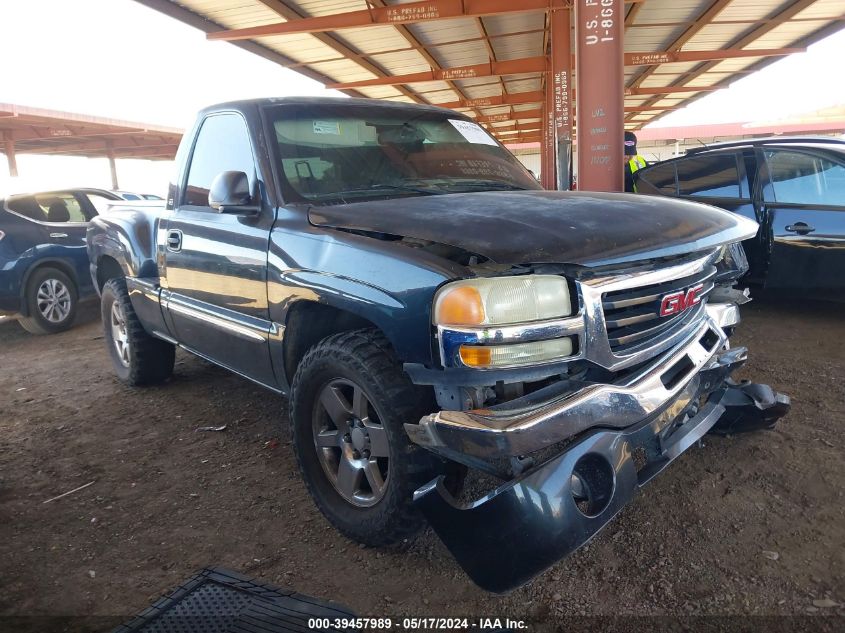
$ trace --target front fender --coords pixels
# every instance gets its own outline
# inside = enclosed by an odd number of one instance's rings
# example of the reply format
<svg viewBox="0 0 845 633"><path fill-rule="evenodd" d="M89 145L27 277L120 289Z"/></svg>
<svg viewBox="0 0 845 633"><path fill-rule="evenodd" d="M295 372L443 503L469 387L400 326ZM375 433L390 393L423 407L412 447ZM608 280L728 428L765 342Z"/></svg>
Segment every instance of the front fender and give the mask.
<svg viewBox="0 0 845 633"><path fill-rule="evenodd" d="M401 361L430 365L432 361L430 309L435 290L445 281L461 276L458 266L404 246L347 233L328 233L312 229L290 231L275 229L271 237L268 271L268 293L272 321L286 324L288 310L299 301L312 301L350 313L372 323L381 330L391 343Z"/></svg>
<svg viewBox="0 0 845 633"><path fill-rule="evenodd" d="M91 221L87 233L87 247L95 283L97 262L104 256L112 257L117 261L126 276L137 277L157 277L156 250L156 235L160 218L156 209L140 209L124 208L110 210L107 215L98 216Z"/></svg>

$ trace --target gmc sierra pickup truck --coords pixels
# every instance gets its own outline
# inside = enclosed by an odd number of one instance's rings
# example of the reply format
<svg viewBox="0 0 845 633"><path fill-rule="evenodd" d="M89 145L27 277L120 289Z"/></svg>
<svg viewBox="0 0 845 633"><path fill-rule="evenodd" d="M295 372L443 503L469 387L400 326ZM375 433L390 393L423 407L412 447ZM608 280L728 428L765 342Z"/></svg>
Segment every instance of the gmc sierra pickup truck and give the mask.
<svg viewBox="0 0 845 633"><path fill-rule="evenodd" d="M207 108L183 139L177 157L178 172L161 209L126 208L92 220L87 237L92 277L101 294L105 341L118 377L132 386L166 381L173 371L175 347L181 347L288 397L294 450L307 488L324 516L346 536L373 547L394 543L429 523L471 578L484 589L500 593L517 587L586 542L614 517L642 486L706 433L771 427L790 403L767 386L732 381L730 374L744 363L748 350L728 344L746 294L732 287L747 267L739 242L756 234L757 223L709 206L661 197L543 191L516 159L481 127L464 115L433 107L350 99L285 98L235 102Z"/></svg>

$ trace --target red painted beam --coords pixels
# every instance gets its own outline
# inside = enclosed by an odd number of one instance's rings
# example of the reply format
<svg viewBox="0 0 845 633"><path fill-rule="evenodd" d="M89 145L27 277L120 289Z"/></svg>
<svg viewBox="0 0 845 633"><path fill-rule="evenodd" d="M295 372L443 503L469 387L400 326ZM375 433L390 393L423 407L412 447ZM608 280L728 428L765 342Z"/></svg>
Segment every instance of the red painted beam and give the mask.
<svg viewBox="0 0 845 633"><path fill-rule="evenodd" d="M488 131L496 133L505 132L516 130L521 131L540 131L544 125L542 121L524 123L512 122L505 125L494 127L486 127Z"/></svg>
<svg viewBox="0 0 845 633"><path fill-rule="evenodd" d="M542 143L542 136L524 136L526 137L521 137L502 139L498 139L499 141L507 146L508 145L527 143Z"/></svg>
<svg viewBox="0 0 845 633"><path fill-rule="evenodd" d="M538 119L542 118L542 109L536 109L511 112L493 115L481 116L475 118L475 121L479 123L491 123L508 122L529 119Z"/></svg>
<svg viewBox="0 0 845 633"><path fill-rule="evenodd" d="M210 40L234 41L274 35L314 33L381 25L408 24L463 17L481 17L507 14L546 11L552 8L565 6L564 0L427 0L379 7L373 5L367 9L299 19L254 27L214 32L207 35Z"/></svg>
<svg viewBox="0 0 845 633"><path fill-rule="evenodd" d="M550 12L551 44L551 74L548 79L553 82L554 110L554 146L556 161L555 188L559 190L568 190L571 184L572 134L573 130L572 83L573 62L571 32L571 9L561 9Z"/></svg>
<svg viewBox="0 0 845 633"><path fill-rule="evenodd" d="M543 108L544 117L542 121L541 139L541 185L548 190L554 190L556 186L557 167L556 166L555 143L554 100L554 88L553 83L547 75L545 86L545 96Z"/></svg>
<svg viewBox="0 0 845 633"><path fill-rule="evenodd" d="M462 99L458 101L434 104L440 107L451 109L464 108L493 107L507 105L518 105L538 103L542 102L544 98L542 91L534 91L532 92L525 92L513 93L501 96L486 97L470 99Z"/></svg>
<svg viewBox="0 0 845 633"><path fill-rule="evenodd" d="M624 88L624 96L650 95L657 95L681 93L692 92L707 92L720 90L722 87L714 86L672 86L668 87L648 87Z"/></svg>
<svg viewBox="0 0 845 633"><path fill-rule="evenodd" d="M350 82L326 83L327 88L342 90L373 86L391 86L436 81L449 81L472 78L546 72L550 67L550 60L544 56L537 56L504 61L491 61L487 63L440 69L402 75L390 76ZM646 53L640 52L624 53L624 62L625 66L654 65L668 63L710 61L752 57L783 56L806 51L802 48L779 48L779 49L695 51L677 51ZM559 68L569 68L563 52L559 45L556 60ZM562 9L551 13L558 20L563 20L568 10ZM560 34L564 32L562 26L557 29ZM553 45L555 40L553 35L552 39Z"/></svg>
<svg viewBox="0 0 845 633"><path fill-rule="evenodd" d="M327 88L340 90L371 86L401 85L435 81L446 81L480 77L486 77L543 72L547 71L547 59L543 56L526 58L499 62L493 61L483 64L472 65L440 69L403 75L383 77L357 81L325 84Z"/></svg>
<svg viewBox="0 0 845 633"><path fill-rule="evenodd" d="M623 156L624 124L623 104L624 98L624 67L623 44L624 0L576 0L576 48L577 76L590 81L579 81L577 97L577 126L579 138L577 157L578 163L577 177L579 190L594 191L622 191L624 187Z"/></svg>
<svg viewBox="0 0 845 633"><path fill-rule="evenodd" d="M643 52L624 53L625 66L649 66L670 63L708 61L752 57L784 56L796 53L806 52L806 48L780 48L776 49L732 49L708 51L675 51L647 53Z"/></svg>

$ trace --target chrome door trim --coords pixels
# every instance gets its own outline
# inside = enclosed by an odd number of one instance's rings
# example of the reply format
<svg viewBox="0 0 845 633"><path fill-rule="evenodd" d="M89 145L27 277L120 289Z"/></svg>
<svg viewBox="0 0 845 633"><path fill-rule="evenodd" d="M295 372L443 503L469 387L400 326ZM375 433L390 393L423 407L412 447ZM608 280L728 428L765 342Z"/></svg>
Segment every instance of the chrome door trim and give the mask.
<svg viewBox="0 0 845 633"><path fill-rule="evenodd" d="M221 310L204 307L166 290L162 290L162 303L166 309L199 322L210 325L224 332L253 341L267 342L271 334L275 332L276 326L271 322L234 313L230 314L223 313Z"/></svg>

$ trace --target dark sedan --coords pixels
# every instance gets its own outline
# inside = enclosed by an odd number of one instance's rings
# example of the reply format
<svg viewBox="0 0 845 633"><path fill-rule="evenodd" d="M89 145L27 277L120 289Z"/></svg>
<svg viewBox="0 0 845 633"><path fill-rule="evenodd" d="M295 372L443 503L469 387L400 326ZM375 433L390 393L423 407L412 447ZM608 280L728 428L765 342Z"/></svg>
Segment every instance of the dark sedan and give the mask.
<svg viewBox="0 0 845 633"><path fill-rule="evenodd" d="M106 190L94 189L72 189L10 196L0 201L0 314L15 315L26 330L36 334L54 333L67 329L73 324L79 300L95 294L89 273L85 239L88 222L120 197Z"/></svg>
<svg viewBox="0 0 845 633"><path fill-rule="evenodd" d="M708 203L758 221L760 229L755 237L743 243L750 263L748 282L771 288L807 291L821 297L842 296L845 286L845 141L831 138L764 138L725 143L689 150L685 156L651 165L637 172L638 192L674 196Z"/></svg>

